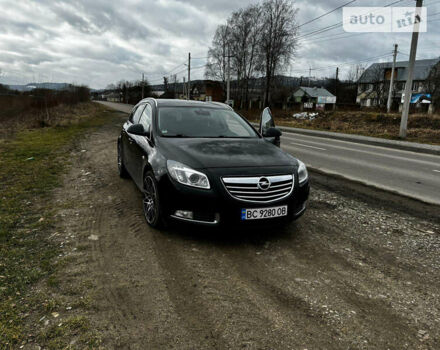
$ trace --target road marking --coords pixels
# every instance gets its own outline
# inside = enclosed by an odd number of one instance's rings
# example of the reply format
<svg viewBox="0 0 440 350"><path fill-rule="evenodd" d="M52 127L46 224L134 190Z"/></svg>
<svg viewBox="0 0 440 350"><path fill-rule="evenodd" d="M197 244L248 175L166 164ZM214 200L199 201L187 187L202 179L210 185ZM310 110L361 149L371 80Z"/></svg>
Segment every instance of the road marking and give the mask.
<svg viewBox="0 0 440 350"><path fill-rule="evenodd" d="M390 159L400 161L416 163L431 167L433 166L437 167L439 163L439 155L422 154L424 155L418 154L419 159L415 159L411 157L407 157L406 155L386 154L388 153L382 152L386 149L381 150L381 149L374 151L350 147L346 147L339 145L328 143L324 144L333 149L340 150L357 153L361 153L375 156L379 159L381 157ZM297 141L302 141L308 143L315 144L319 146L324 145L323 141L319 142L299 138ZM427 160L426 156L431 157L429 156L437 157L436 161ZM287 138L286 142L290 142L291 138ZM425 159L420 158L422 155ZM350 145L354 146L354 142ZM357 157L354 154L353 157ZM365 146L364 144L360 146Z"/></svg>
<svg viewBox="0 0 440 350"><path fill-rule="evenodd" d="M293 144L305 147L307 147L311 148L325 151L326 149L321 148L313 146L311 146L299 143L291 142L289 140L289 144Z"/></svg>
<svg viewBox="0 0 440 350"><path fill-rule="evenodd" d="M440 173L440 170L434 170L432 171Z"/></svg>
<svg viewBox="0 0 440 350"><path fill-rule="evenodd" d="M333 143L343 143L360 147L371 148L376 149L376 150L380 149L392 152L409 153L415 156L423 155L423 157L430 157L438 159L439 156L436 154L423 153L411 151L407 150L381 146L362 143L351 141L341 140L332 138L328 138L320 136L307 135L300 133L289 132L285 132L282 137L288 139L294 139L297 135L302 142L304 140L300 138L308 138L317 139L318 143L322 143L326 141Z"/></svg>

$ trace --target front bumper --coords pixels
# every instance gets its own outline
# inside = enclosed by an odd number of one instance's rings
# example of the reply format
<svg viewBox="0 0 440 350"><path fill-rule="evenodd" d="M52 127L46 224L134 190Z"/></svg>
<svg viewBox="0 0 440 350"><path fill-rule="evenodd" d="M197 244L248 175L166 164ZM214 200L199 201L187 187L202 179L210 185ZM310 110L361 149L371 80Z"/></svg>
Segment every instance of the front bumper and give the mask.
<svg viewBox="0 0 440 350"><path fill-rule="evenodd" d="M159 183L159 187L161 198L162 211L165 216L176 221L201 225L213 226L226 225L262 225L275 222L295 220L304 214L309 193L310 187L308 181L300 185L295 183L292 193L287 197L274 202L264 203L244 202L231 197L227 191L221 183L211 183L211 190L205 190L194 188L179 184L172 180L168 176L164 176ZM281 206L288 205L288 215L283 217L277 218L253 220L242 220L241 215L242 209L273 207ZM175 215L177 210L189 211L193 212L193 218L184 218Z"/></svg>

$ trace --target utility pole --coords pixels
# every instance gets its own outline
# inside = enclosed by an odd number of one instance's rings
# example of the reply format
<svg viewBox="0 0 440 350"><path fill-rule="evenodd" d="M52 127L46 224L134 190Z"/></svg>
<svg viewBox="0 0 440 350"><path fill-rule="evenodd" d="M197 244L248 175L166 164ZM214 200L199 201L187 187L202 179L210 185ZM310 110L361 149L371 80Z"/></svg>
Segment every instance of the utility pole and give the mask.
<svg viewBox="0 0 440 350"><path fill-rule="evenodd" d="M144 73L142 73L142 99L144 99Z"/></svg>
<svg viewBox="0 0 440 350"><path fill-rule="evenodd" d="M408 117L412 92L413 76L414 69L416 56L420 25L421 9L424 0L417 0L416 5L416 13L413 31L412 38L409 63L408 70L408 74L407 81L405 87L405 91L404 102L401 120L400 131L399 138L406 138L407 130Z"/></svg>
<svg viewBox="0 0 440 350"><path fill-rule="evenodd" d="M335 96L337 96L338 81L339 73L339 67L336 68L335 83ZM336 110L336 103L334 103L333 106L333 110Z"/></svg>
<svg viewBox="0 0 440 350"><path fill-rule="evenodd" d="M395 43L394 48L393 61L391 75L390 81L390 85L387 103L387 113L390 113L391 109L393 93L394 85L394 77L395 71L396 59L398 47L397 43L396 45Z"/></svg>
<svg viewBox="0 0 440 350"><path fill-rule="evenodd" d="M185 98L186 94L186 86L185 77L183 77L183 98Z"/></svg>
<svg viewBox="0 0 440 350"><path fill-rule="evenodd" d="M311 81L311 73L312 69L310 65L309 68L309 76L308 83L308 87L310 87Z"/></svg>
<svg viewBox="0 0 440 350"><path fill-rule="evenodd" d="M227 99L226 103L228 103L229 105L230 97L230 48L228 44L228 54L227 71Z"/></svg>
<svg viewBox="0 0 440 350"><path fill-rule="evenodd" d="M174 97L176 100L177 96L177 76L178 75L174 74Z"/></svg>
<svg viewBox="0 0 440 350"><path fill-rule="evenodd" d="M191 67L190 69L191 59L191 53L189 53L188 56L188 87L187 96L187 100L190 100L190 95L191 91L190 84L190 71Z"/></svg>

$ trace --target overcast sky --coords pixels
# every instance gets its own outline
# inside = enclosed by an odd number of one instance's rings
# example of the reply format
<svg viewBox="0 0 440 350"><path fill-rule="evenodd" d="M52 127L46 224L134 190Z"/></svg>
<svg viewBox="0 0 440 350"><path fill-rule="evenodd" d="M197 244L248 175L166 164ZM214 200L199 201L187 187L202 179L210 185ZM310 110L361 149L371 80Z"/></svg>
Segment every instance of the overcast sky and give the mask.
<svg viewBox="0 0 440 350"><path fill-rule="evenodd" d="M184 66L189 50L194 58L192 78L202 78L204 70L201 66L205 63L205 57L216 27L225 21L230 13L255 1L245 0L163 0L123 1L95 0L91 1L21 0L0 0L0 83L13 84L25 84L31 82L64 82L86 84L93 88L102 88L121 79L130 80L140 79L143 71L151 83L160 83L164 74L176 73L180 81L185 75ZM308 69L312 67L312 76L334 76L335 65L340 65L341 77L345 76L350 67L347 63L363 61L365 65L372 63L367 59L389 54L384 60L390 60L394 42L399 44L399 60L407 60L411 34L360 34L345 33L340 26L336 29L319 34L305 36L300 40L296 57L285 70L286 75L308 75ZM429 18L428 32L420 35L418 58L440 57L440 0L425 0ZM296 5L299 9L297 23L301 24L345 3L350 0L297 0ZM342 9L300 28L300 36L342 21ZM349 6L382 6L396 0L381 1L357 0ZM415 0L402 0L397 6L412 6Z"/></svg>

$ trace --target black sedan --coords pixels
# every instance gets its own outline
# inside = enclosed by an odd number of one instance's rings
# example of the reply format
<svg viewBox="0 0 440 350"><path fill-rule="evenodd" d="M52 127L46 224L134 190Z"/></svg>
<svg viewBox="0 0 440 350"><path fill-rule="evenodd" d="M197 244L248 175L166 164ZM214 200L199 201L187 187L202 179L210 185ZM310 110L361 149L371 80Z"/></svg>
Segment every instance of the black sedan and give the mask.
<svg viewBox="0 0 440 350"><path fill-rule="evenodd" d="M308 172L304 164L279 148L281 132L276 128L270 111L267 107L262 114L259 133L230 107L222 103L156 99L141 100L133 109L118 139L118 168L121 177L131 177L143 194L143 209L147 223L156 228L168 221L173 220L209 225L262 223L295 220L304 213L309 192Z"/></svg>

